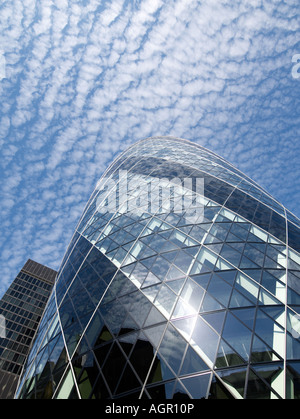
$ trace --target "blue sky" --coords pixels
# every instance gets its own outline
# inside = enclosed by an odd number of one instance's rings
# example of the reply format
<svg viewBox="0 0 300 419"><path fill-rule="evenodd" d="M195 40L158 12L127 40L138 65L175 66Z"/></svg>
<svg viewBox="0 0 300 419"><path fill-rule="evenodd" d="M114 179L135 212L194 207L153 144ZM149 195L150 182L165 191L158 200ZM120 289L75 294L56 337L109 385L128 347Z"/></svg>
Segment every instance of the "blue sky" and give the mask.
<svg viewBox="0 0 300 419"><path fill-rule="evenodd" d="M135 141L154 135L170 135L184 138L205 146L225 158L265 188L296 215L300 217L300 140L300 78L293 57L300 52L300 17L299 0L169 0L116 0L112 1L88 0L2 0L0 7L0 95L1 203L0 262L1 268L0 297L29 257L57 270L77 222L98 179L113 157Z"/></svg>

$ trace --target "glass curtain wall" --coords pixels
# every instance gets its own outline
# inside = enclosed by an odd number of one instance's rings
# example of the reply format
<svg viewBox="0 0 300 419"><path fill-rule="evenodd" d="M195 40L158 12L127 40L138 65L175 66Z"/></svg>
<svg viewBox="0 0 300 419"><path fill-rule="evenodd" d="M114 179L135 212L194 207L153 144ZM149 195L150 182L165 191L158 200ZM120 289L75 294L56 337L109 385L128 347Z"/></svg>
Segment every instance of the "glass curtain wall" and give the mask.
<svg viewBox="0 0 300 419"><path fill-rule="evenodd" d="M300 221L258 185L223 159L200 146L182 139L167 137L155 137L138 142L121 154L108 168L99 181L86 207L62 262L55 286L23 372L16 395L17 398L65 398L120 399L124 398L165 399L262 399L300 398L300 315Z"/></svg>

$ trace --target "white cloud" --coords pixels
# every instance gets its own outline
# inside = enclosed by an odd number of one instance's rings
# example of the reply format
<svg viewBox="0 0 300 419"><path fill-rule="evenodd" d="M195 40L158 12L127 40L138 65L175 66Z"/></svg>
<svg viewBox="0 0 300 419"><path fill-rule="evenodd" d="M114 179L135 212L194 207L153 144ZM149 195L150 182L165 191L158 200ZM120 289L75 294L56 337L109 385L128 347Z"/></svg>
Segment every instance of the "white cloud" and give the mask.
<svg viewBox="0 0 300 419"><path fill-rule="evenodd" d="M69 0L4 0L0 7L2 26L0 44L5 53L7 78L0 82L1 107L0 138L2 175L1 184L1 213L3 221L3 240L0 261L4 267L2 291L29 257L41 258L39 262L57 266L82 210L97 179L116 153L133 142L151 135L167 135L182 136L210 148L246 171L297 211L300 194L297 185L300 173L298 132L299 86L290 76L292 55L297 53L299 18L298 1L291 0L287 3L256 0L248 2L177 0L168 3L161 0L117 1L100 3L96 0L88 0L85 4ZM7 264L5 256L11 255Z"/></svg>

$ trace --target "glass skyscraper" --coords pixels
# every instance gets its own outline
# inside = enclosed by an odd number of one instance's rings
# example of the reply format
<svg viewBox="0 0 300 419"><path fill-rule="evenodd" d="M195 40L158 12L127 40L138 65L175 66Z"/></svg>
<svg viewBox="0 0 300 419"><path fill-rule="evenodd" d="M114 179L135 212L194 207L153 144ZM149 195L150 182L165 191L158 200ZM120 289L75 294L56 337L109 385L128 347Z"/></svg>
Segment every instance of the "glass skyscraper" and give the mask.
<svg viewBox="0 0 300 419"><path fill-rule="evenodd" d="M29 259L18 274L0 301L1 330L0 337L0 399L9 399L13 398L24 363L28 354L31 343L36 332L47 302L52 290L57 272L43 265Z"/></svg>
<svg viewBox="0 0 300 419"><path fill-rule="evenodd" d="M16 397L26 399L34 398L155 399L212 399L233 398L262 399L300 398L300 252L300 221L261 187L219 156L191 142L171 137L155 137L138 142L121 154L108 168L98 183L84 211L62 262L55 285L22 375Z"/></svg>

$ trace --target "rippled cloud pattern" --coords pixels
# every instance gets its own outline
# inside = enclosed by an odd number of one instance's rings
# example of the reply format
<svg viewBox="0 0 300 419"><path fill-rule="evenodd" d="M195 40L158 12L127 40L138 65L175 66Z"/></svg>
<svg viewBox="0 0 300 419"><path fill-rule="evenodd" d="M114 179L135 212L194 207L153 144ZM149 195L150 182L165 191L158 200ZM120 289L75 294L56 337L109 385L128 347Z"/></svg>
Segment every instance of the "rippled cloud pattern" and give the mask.
<svg viewBox="0 0 300 419"><path fill-rule="evenodd" d="M298 0L253 0L249 1L209 0L200 1L190 0L118 0L102 2L98 0L3 0L1 4L0 62L1 238L0 260L2 271L0 290L1 295L28 258L57 269L85 204L102 172L117 154L135 141L154 135L171 135L188 139L206 147L225 158L261 185L299 217L300 188L299 179L300 81L296 56L300 53L300 13Z"/></svg>

